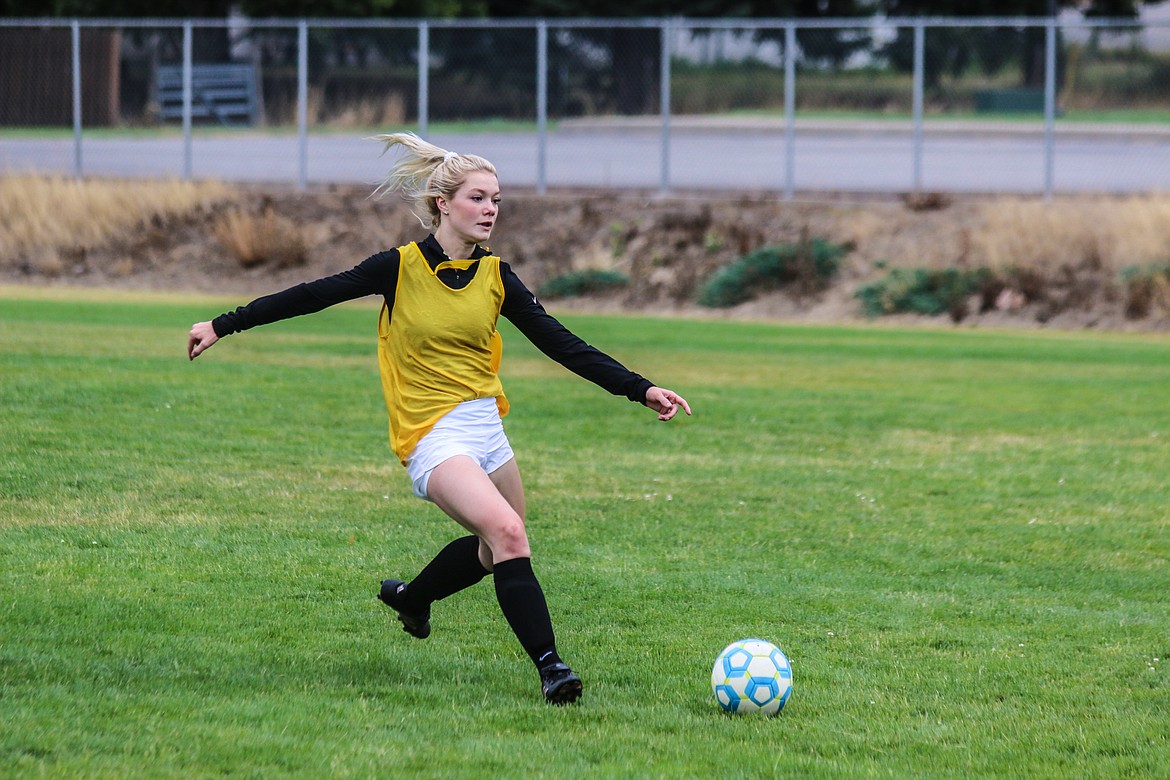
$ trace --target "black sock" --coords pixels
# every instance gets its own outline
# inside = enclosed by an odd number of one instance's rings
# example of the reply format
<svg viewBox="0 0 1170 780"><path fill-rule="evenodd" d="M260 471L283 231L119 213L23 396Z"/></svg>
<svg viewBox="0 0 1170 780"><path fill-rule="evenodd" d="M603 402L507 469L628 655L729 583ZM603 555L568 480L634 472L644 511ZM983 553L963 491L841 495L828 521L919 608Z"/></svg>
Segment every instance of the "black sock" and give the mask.
<svg viewBox="0 0 1170 780"><path fill-rule="evenodd" d="M494 564L494 581L498 602L505 617L524 649L538 668L562 661L556 651L554 634L550 616L544 594L532 570L530 558L517 558Z"/></svg>
<svg viewBox="0 0 1170 780"><path fill-rule="evenodd" d="M473 535L459 538L447 544L407 586L403 606L414 612L420 612L429 607L431 603L452 595L481 581L488 573L479 559L479 538Z"/></svg>

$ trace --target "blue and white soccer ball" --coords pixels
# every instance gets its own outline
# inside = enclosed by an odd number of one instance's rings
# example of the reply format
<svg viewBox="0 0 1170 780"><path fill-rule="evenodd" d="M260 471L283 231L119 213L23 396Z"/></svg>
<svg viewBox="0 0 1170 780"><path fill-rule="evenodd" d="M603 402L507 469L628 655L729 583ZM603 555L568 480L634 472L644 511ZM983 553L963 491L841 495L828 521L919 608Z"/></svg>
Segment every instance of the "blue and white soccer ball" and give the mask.
<svg viewBox="0 0 1170 780"><path fill-rule="evenodd" d="M759 713L773 716L783 708L792 691L793 676L790 662L783 652L772 643L759 639L745 639L729 644L717 657L712 672L712 688L716 699L724 711L731 713Z"/></svg>

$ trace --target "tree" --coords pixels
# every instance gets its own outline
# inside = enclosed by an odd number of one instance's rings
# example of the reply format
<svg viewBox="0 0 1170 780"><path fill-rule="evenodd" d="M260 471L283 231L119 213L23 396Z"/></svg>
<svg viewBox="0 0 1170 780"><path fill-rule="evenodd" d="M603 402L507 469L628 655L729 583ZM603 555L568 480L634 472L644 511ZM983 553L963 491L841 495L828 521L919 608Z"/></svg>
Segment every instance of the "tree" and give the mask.
<svg viewBox="0 0 1170 780"><path fill-rule="evenodd" d="M1042 86L1045 76L1045 30L1032 26L1015 31L1009 36L1000 31L973 28L932 30L927 43L927 69L925 75L927 86L936 86L943 74L957 75L974 63L989 75L999 70L1010 60L1019 64L1022 84L1035 87ZM1087 5L1076 0L934 0L880 0L881 9L889 17L931 16L936 17L971 17L992 16L1015 17L1046 17L1054 15L1062 8L1080 9L1084 16L1135 19L1142 5L1155 5L1165 0L1142 3L1138 0L1093 0ZM911 30L900 30L898 39L885 50L892 62L908 70L911 65Z"/></svg>
<svg viewBox="0 0 1170 780"><path fill-rule="evenodd" d="M1138 6L1142 4L1133 0L1094 0L1082 11L1086 17L1096 17L1126 19L1136 19L1139 12ZM1155 2L1143 3L1149 5L1158 4Z"/></svg>
<svg viewBox="0 0 1170 780"><path fill-rule="evenodd" d="M872 15L874 0L739 0L692 0L686 3L669 3L662 0L595 0L589 7L589 16L600 18L633 19L670 17L703 18L852 17ZM608 54L609 90L613 93L614 109L619 114L639 114L656 110L661 64L661 45L657 27L615 26L606 29L576 30L572 34L583 46L602 50ZM870 45L864 37L848 37L839 30L802 30L798 32L801 51L811 58L840 64L856 50ZM485 0L489 17L518 17L572 18L581 16L581 4L567 0L539 0L522 4L509 0Z"/></svg>
<svg viewBox="0 0 1170 780"><path fill-rule="evenodd" d="M158 3L153 0L51 0L47 2L35 0L0 0L0 16L12 17L89 18L98 17L121 18L134 18L151 17L158 18L191 17L220 18L226 17L232 4L231 0L194 0L188 3L171 5Z"/></svg>
<svg viewBox="0 0 1170 780"><path fill-rule="evenodd" d="M807 62L839 67L855 53L870 47L871 39L869 33L858 29L850 30L827 28L806 28L797 30L796 39L801 56ZM876 0L790 0L779 9L772 5L761 2L757 16L769 11L781 10L784 17L803 19L825 18L830 19L871 17L876 11ZM766 39L772 37L782 39L783 34L776 31L768 31L759 37Z"/></svg>
<svg viewBox="0 0 1170 780"><path fill-rule="evenodd" d="M924 82L928 89L938 87L944 75L958 76L974 65L987 75L993 75L1011 62L1019 63L1022 83L1031 86L1043 85L1045 56L1045 31L1037 26L1008 30L970 27L931 29L925 41ZM894 17L932 16L969 17L1003 16L1042 17L1051 15L1058 5L1073 5L1073 0L949 0L928 3L921 0L883 0L882 4L887 15ZM900 28L896 39L886 47L885 52L894 66L907 72L913 68L913 30Z"/></svg>
<svg viewBox="0 0 1170 780"><path fill-rule="evenodd" d="M160 6L153 0L0 0L0 16L105 17L163 17L226 18L233 7L253 18L339 17L344 18L575 18L583 15L580 2L566 0L305 0L196 0L188 4ZM793 0L691 0L681 3L658 0L596 0L588 5L588 17L627 19L675 17L695 18L865 18L879 12L888 17L1047 16L1064 7L1081 7L1087 16L1134 18L1143 4L1137 0L1092 0L1086 7L1081 0ZM551 43L553 54L568 65L565 70L593 80L591 90L609 95L612 110L626 115L656 111L662 51L658 27L635 25L574 29ZM1044 79L1044 29L1029 27L1010 32L954 28L931 30L927 43L927 85L935 87L943 76L978 67L990 74L1016 62L1024 84L1037 85ZM868 33L861 29L799 28L798 43L803 61L838 67L856 52L872 46ZM473 51L458 42L431 50L451 67L473 71L479 58L493 54L491 46L510 46L505 36L486 36L490 48ZM195 43L198 58L212 61L227 58L229 45L225 29L197 28ZM898 38L884 49L892 64L909 70L912 65L912 30L901 29ZM331 37L327 30L314 39L313 53L329 50ZM784 37L775 30L758 33L766 37Z"/></svg>
<svg viewBox="0 0 1170 780"><path fill-rule="evenodd" d="M585 11L580 3L567 0L537 0L522 3L511 0L238 0L195 0L182 4L162 4L149 0L0 0L0 16L15 17L91 18L96 17L121 18L162 17L224 18L235 5L246 15L257 17L368 17L372 16L449 18L528 17L565 18L587 16L602 18L660 17L731 18L835 18L861 16L878 10L888 16L985 16L1050 15L1057 8L1081 8L1087 17L1135 18L1143 5L1155 5L1166 0L1092 0L1087 4L1081 0L893 0L694 0L676 4L661 0L594 0Z"/></svg>

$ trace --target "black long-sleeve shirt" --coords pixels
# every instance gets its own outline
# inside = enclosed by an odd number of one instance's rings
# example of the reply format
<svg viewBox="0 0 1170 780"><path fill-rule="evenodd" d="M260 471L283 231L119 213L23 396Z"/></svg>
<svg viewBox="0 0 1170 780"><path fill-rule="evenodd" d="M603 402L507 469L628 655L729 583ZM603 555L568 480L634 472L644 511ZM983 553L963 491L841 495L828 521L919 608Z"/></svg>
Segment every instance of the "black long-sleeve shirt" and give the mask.
<svg viewBox="0 0 1170 780"><path fill-rule="evenodd" d="M382 295L392 316L400 259L398 249L391 249L373 255L350 270L291 287L283 291L259 298L213 320L213 328L219 337L293 317L318 312L335 304L370 295ZM550 315L505 262L500 262L500 271L505 291L500 313L511 322L543 353L575 373L615 395L624 395L633 402L643 403L652 382L626 368L619 362L583 341ZM473 277L480 266L477 262L465 271L448 268L437 272L441 282L454 289L463 288ZM432 269L448 258L432 234L418 245ZM488 252L477 245L469 260L487 256Z"/></svg>

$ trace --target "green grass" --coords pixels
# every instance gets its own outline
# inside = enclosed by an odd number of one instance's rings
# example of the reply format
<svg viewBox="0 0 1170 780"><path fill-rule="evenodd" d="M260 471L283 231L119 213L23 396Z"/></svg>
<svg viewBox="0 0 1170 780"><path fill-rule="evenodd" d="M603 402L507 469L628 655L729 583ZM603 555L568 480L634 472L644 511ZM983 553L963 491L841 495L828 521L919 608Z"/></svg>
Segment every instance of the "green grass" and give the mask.
<svg viewBox="0 0 1170 780"><path fill-rule="evenodd" d="M571 315L565 320L585 338L689 398L696 415L664 426L651 413L571 376L506 328L504 374L514 411L506 423L528 486L530 534L564 654L587 682L580 706L555 710L540 703L536 677L498 614L489 581L436 607L430 640L410 640L373 596L381 577L411 575L457 531L434 507L410 497L404 472L390 457L373 354L376 307L354 304L226 339L193 364L184 359L186 327L239 301L0 289L0 775L7 777L933 777L1107 777L1164 775L1170 765L1170 597L1166 464L1170 461L1170 338L1152 335L793 326ZM773 720L725 717L709 692L709 667L724 644L749 635L776 641L792 659L796 688L786 710Z"/></svg>
<svg viewBox="0 0 1170 780"><path fill-rule="evenodd" d="M430 122L428 132L446 134L535 132L538 124L534 121L494 118L480 121ZM159 126L118 127L83 127L85 137L99 139L144 139L182 137L182 127L174 124ZM259 127L226 127L206 125L197 125L192 128L193 135L198 137L274 135L281 136L294 135L299 131L295 123L266 125ZM338 127L317 124L307 127L309 134L323 136L332 135L359 136L401 131L419 132L417 124L405 124L400 126ZM59 139L73 138L73 127L30 127L0 128L0 140ZM550 130L556 130L557 122L553 119L547 124Z"/></svg>
<svg viewBox="0 0 1170 780"><path fill-rule="evenodd" d="M1161 125L1170 123L1170 111L1137 109L1136 110L1075 110L1062 113L1057 119L1060 124L1092 123L1126 125ZM431 122L429 132L449 134L478 133L528 133L536 131L536 123L522 120L491 119L477 122ZM908 112L881 112L846 110L837 111L819 110L798 110L798 119L846 120L874 122L909 122L913 116ZM937 124L953 121L977 122L1035 122L1043 118L1041 112L1023 113L979 113L966 111L927 114L924 120ZM177 137L183 133L181 127L83 128L85 137L100 139L132 138L137 139ZM288 135L297 133L296 125L272 125L259 128L224 128L200 126L193 128L193 133L200 137L235 135ZM70 127L53 128L0 128L0 140L59 139L73 138L74 132ZM402 130L418 131L417 126L408 124L398 127L338 128L318 125L308 127L310 134L323 136L328 135L362 136ZM727 111L725 116L784 118L783 111L754 109ZM555 120L549 120L548 129L554 133L560 124ZM686 120L686 114L675 114L676 120Z"/></svg>
<svg viewBox="0 0 1170 780"><path fill-rule="evenodd" d="M1170 111L1151 109L1116 110L1110 109L1096 110L1080 109L1062 110L1055 120L1062 125L1081 124L1114 124L1122 127L1130 125L1164 125L1170 122ZM949 122L981 123L998 124L1005 122L1032 123L1043 120L1043 112L979 112L958 109L944 111L926 111L923 121L936 126L944 126ZM809 109L796 110L796 119L811 120L832 120L895 124L913 120L913 114L909 111L884 111ZM771 109L746 109L726 112L725 116L734 116L746 118L775 118L778 122L784 119L784 112Z"/></svg>

